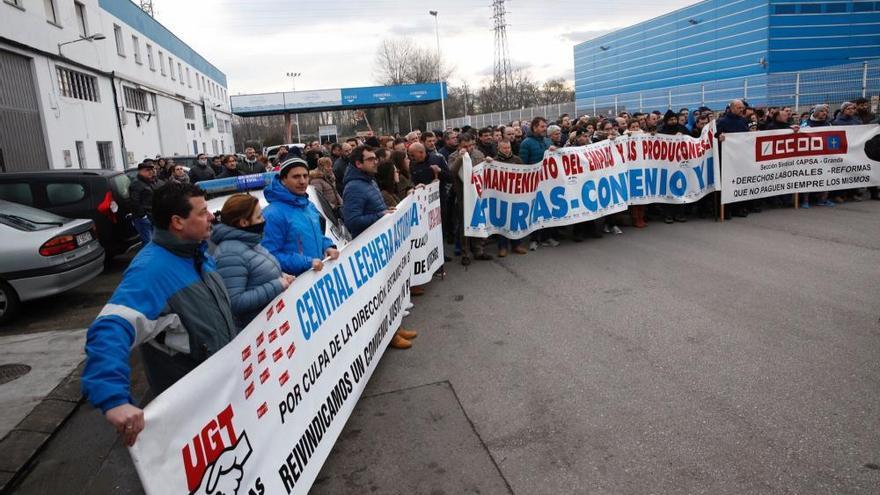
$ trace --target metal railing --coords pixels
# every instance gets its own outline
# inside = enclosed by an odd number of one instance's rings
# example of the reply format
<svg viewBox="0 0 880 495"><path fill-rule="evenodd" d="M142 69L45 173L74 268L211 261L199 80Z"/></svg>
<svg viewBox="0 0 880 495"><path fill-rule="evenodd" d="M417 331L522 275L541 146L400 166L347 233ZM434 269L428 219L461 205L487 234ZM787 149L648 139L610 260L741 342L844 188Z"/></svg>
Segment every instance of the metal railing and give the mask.
<svg viewBox="0 0 880 495"><path fill-rule="evenodd" d="M797 112L808 110L811 106L821 103L830 104L834 110L840 103L860 97L876 97L880 92L880 59L871 59L863 62L795 72L774 73L709 81L674 87L578 99L574 102L540 106L447 119L447 127L460 127L467 125L477 128L505 124L517 120L529 120L535 116L542 116L553 120L566 113L573 116L590 115L616 115L622 111L637 112L663 111L670 109L708 107L714 110L722 110L732 99L745 99L753 106L790 106ZM435 121L428 124L428 129L442 128L442 122Z"/></svg>

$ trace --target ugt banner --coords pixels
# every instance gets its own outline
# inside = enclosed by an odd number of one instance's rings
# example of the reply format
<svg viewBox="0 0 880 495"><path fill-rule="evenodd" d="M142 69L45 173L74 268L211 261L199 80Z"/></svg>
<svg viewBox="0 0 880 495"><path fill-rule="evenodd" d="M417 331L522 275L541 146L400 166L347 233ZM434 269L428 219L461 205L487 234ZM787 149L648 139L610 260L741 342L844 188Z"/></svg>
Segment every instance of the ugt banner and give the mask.
<svg viewBox="0 0 880 495"><path fill-rule="evenodd" d="M640 134L603 141L582 147L561 148L545 154L542 163L527 165L508 164L495 161L473 165L468 156L464 158L462 170L464 189L464 215L465 235L475 237L487 237L493 234L501 234L509 238L521 238L536 230L587 221L628 209L629 204L668 203L677 204L695 202L715 189L716 174L713 151L714 126L707 126L700 137Z"/></svg>
<svg viewBox="0 0 880 495"><path fill-rule="evenodd" d="M855 126L836 126L813 128L802 128L797 132L790 130L727 134L721 147L722 167L722 203L729 203L784 194L817 192L859 188L880 185L880 125L859 125Z"/></svg>
<svg viewBox="0 0 880 495"><path fill-rule="evenodd" d="M386 216L343 248L338 260L326 263L322 271L304 273L229 344L149 404L145 410L145 428L129 451L147 494L306 494L311 486L400 322L410 297L416 240L426 237L427 253L438 248L429 232L433 203L422 204L436 187L430 187L403 200L394 214ZM425 276L441 264L424 261Z"/></svg>

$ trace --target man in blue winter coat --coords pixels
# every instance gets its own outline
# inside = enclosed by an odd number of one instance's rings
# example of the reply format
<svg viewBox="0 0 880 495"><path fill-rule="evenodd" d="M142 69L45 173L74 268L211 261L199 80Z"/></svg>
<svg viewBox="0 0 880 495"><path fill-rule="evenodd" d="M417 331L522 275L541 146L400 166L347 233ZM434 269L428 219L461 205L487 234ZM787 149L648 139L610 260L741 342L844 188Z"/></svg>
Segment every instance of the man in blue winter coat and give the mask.
<svg viewBox="0 0 880 495"><path fill-rule="evenodd" d="M524 164L528 165L542 162L546 150L554 151L556 148L551 141L546 135L548 125L546 120L542 117L535 117L532 121L530 127L530 131L527 136L520 145L519 154Z"/></svg>
<svg viewBox="0 0 880 495"><path fill-rule="evenodd" d="M319 272L323 267L322 259L326 256L334 260L340 256L334 244L323 232L320 213L308 198L309 173L306 161L300 158L291 158L283 163L278 174L264 191L264 196L269 203L264 212L265 225L262 244L280 262L283 272L297 276L311 269Z"/></svg>
<svg viewBox="0 0 880 495"><path fill-rule="evenodd" d="M376 183L373 178L378 168L378 160L373 148L365 145L356 147L351 156L353 166L349 167L344 179L343 206L343 219L346 227L354 238L387 213L394 212L393 208L388 208Z"/></svg>
<svg viewBox="0 0 880 495"><path fill-rule="evenodd" d="M103 412L107 420L122 435L125 445L132 446L144 426L144 411L134 405L130 390L130 353L134 346L139 346L150 387L157 396L232 340L238 334L223 280L215 270L214 261L206 252L213 216L208 209L204 191L193 185L172 182L154 191L152 208L155 230L153 238L132 261L109 301L88 329L85 349L86 363L81 379L81 390L88 401Z"/></svg>

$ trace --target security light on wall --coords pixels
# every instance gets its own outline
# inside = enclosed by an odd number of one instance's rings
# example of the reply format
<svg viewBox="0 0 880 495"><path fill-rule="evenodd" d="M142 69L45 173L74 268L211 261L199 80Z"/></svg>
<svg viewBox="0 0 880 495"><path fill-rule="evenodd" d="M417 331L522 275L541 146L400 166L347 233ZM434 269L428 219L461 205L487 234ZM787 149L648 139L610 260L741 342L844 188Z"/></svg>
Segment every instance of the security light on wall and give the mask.
<svg viewBox="0 0 880 495"><path fill-rule="evenodd" d="M106 39L106 36L101 33L94 33L92 35L65 42L59 43L57 45L59 56L61 53L61 47L69 44L76 43L82 41L86 41L90 42L102 40Z"/></svg>
<svg viewBox="0 0 880 495"><path fill-rule="evenodd" d="M768 64L767 63L766 59L763 57L761 57L758 62L758 64L764 68L766 68Z"/></svg>
<svg viewBox="0 0 880 495"><path fill-rule="evenodd" d="M599 48L600 50L605 51L609 50L610 48L610 47L602 45L600 45Z"/></svg>
<svg viewBox="0 0 880 495"><path fill-rule="evenodd" d="M691 25L695 25L699 23L700 21L696 19L690 18L692 19L688 19L688 21Z"/></svg>

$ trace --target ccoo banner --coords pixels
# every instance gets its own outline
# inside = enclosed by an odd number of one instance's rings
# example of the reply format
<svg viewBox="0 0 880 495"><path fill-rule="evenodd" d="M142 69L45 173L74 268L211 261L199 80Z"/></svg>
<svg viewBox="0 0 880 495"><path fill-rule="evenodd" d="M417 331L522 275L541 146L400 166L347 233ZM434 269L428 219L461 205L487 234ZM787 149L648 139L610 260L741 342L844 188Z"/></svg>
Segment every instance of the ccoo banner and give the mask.
<svg viewBox="0 0 880 495"><path fill-rule="evenodd" d="M154 400L145 409L145 428L130 451L137 471L147 494L303 494L307 493L401 321L413 281L416 256L421 258L423 278L441 266L432 253L443 254L433 234L436 184L404 198L393 215L387 215L345 247L337 261L326 263L322 271L303 274L229 344Z"/></svg>
<svg viewBox="0 0 880 495"><path fill-rule="evenodd" d="M640 134L603 141L582 147L569 147L546 153L542 163L527 165L508 164L495 161L473 165L467 156L463 165L465 235L475 237L487 237L493 234L501 234L510 238L521 238L536 230L591 220L625 210L631 205L654 203L692 203L714 191L716 174L713 150L714 126L707 126L700 137Z"/></svg>
<svg viewBox="0 0 880 495"><path fill-rule="evenodd" d="M874 125L801 128L799 132L789 130L728 134L720 147L723 167L722 203L729 203L784 194L829 191L880 185L880 126Z"/></svg>

